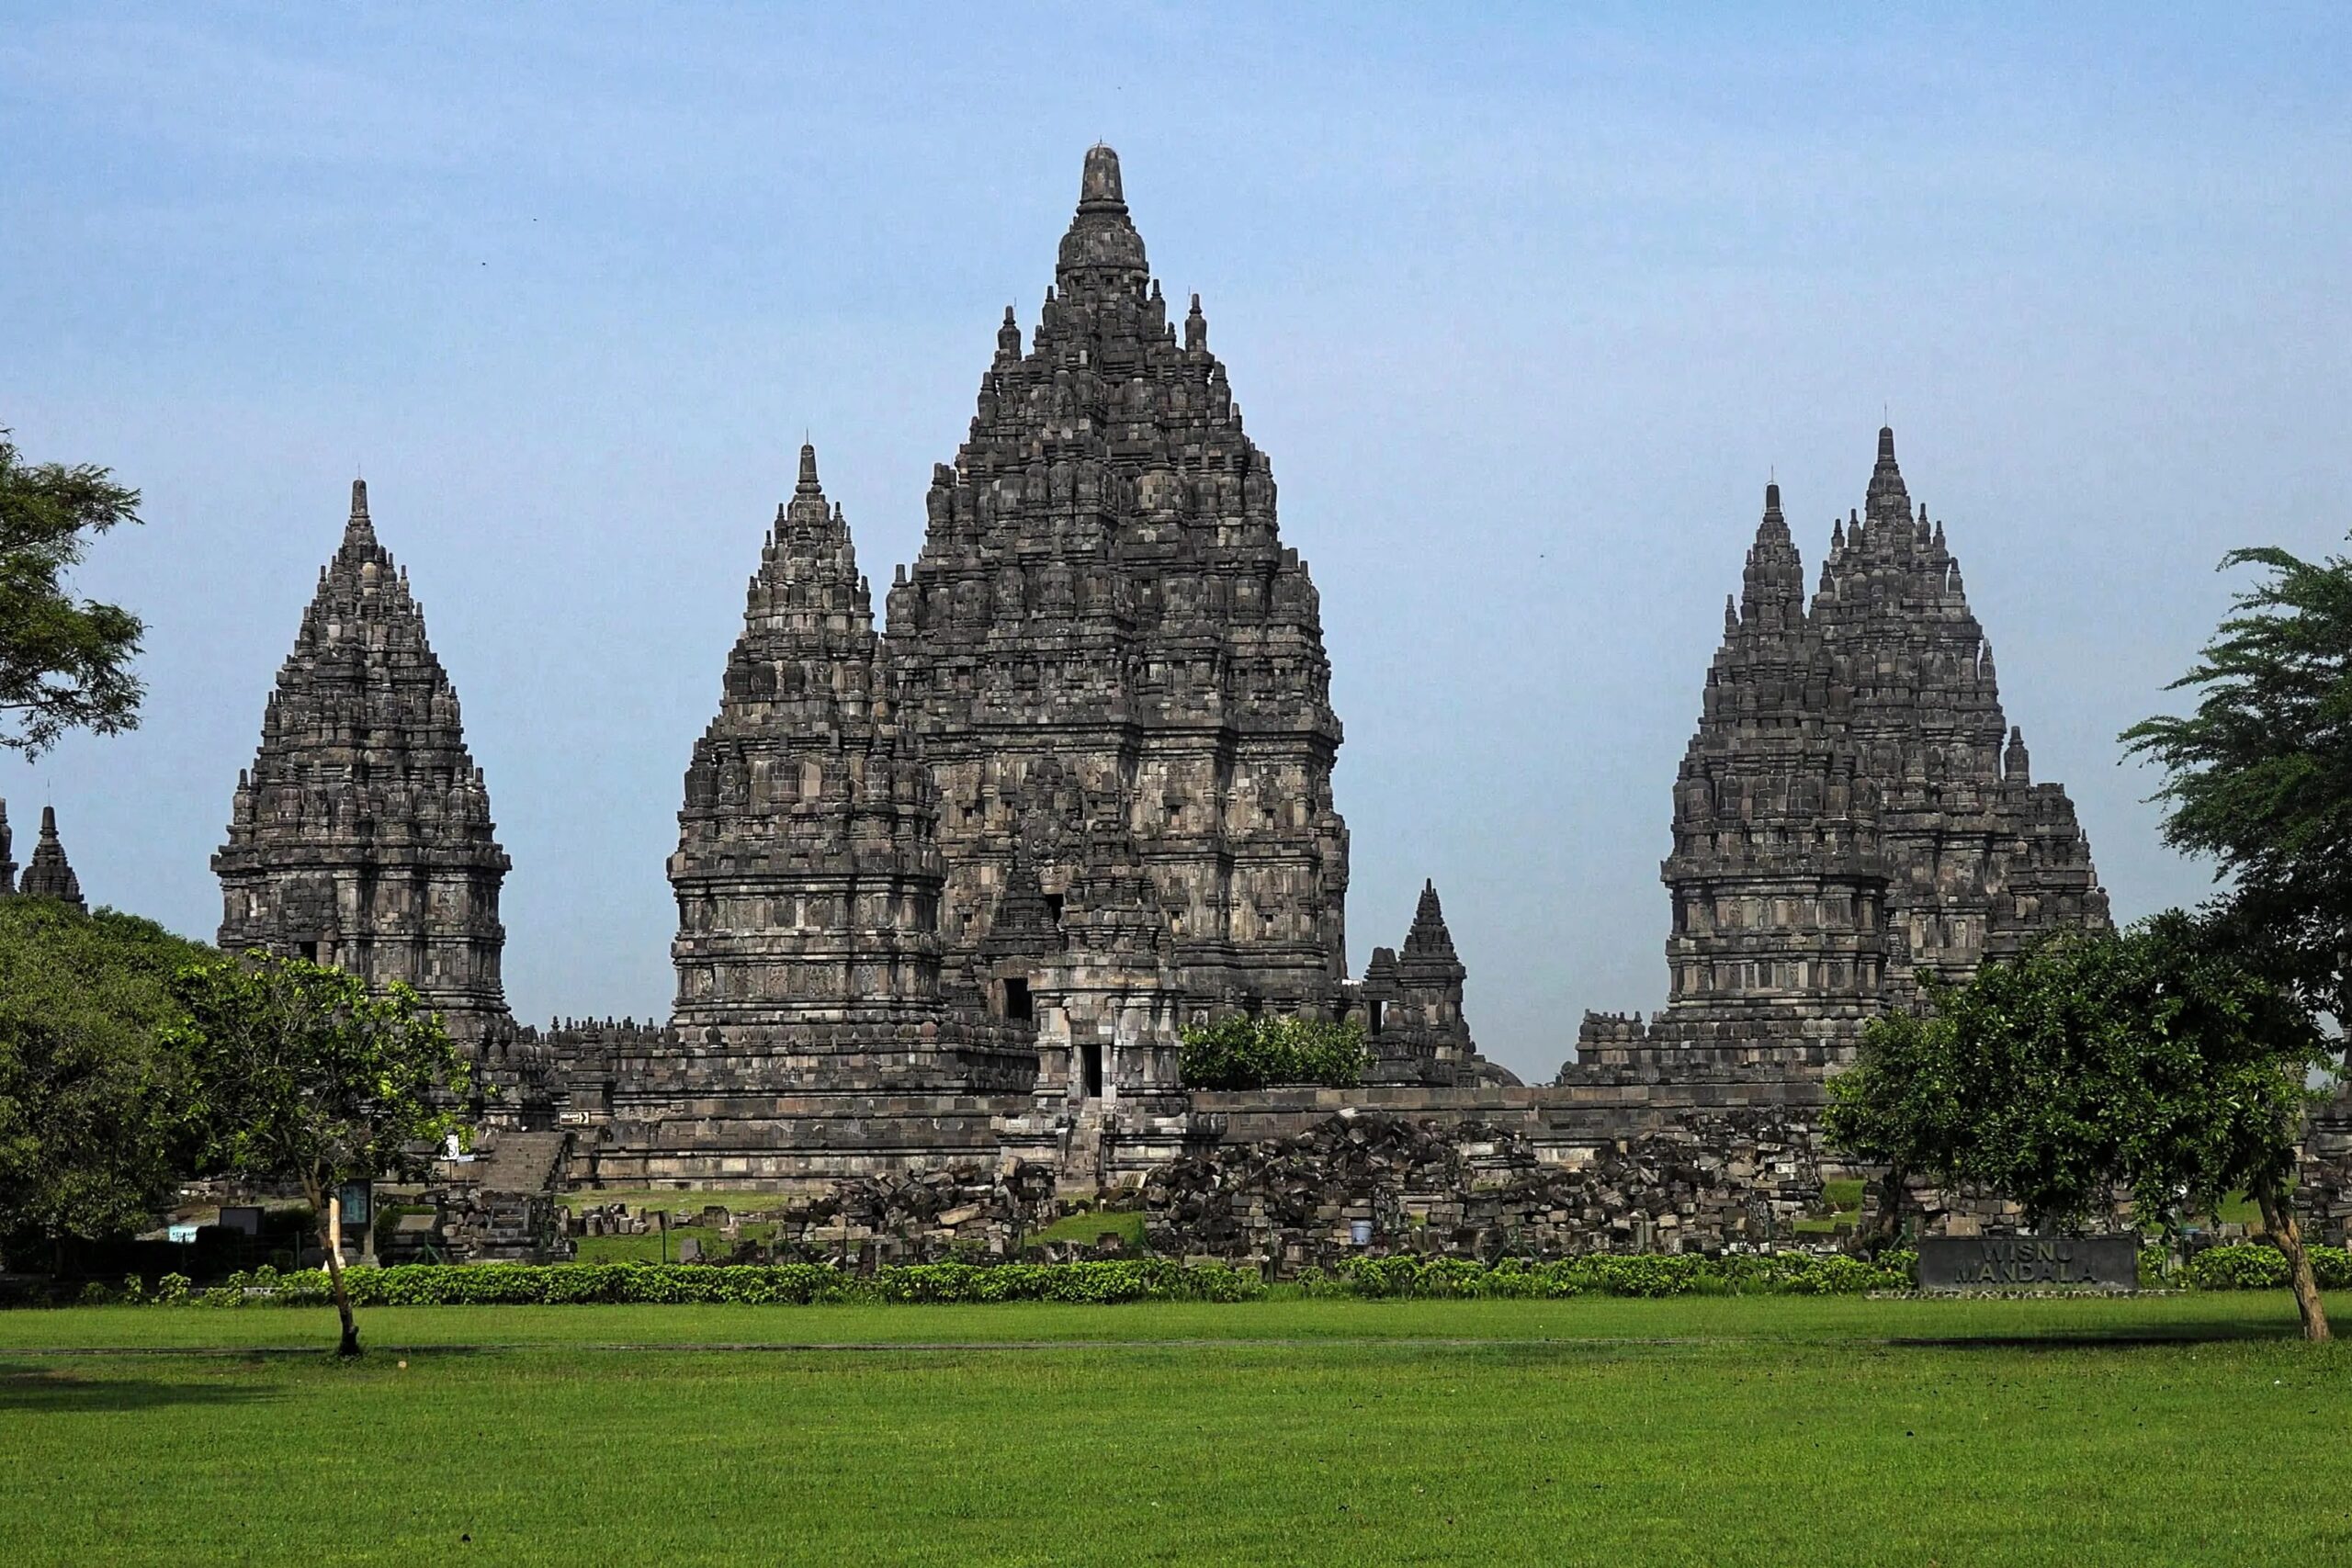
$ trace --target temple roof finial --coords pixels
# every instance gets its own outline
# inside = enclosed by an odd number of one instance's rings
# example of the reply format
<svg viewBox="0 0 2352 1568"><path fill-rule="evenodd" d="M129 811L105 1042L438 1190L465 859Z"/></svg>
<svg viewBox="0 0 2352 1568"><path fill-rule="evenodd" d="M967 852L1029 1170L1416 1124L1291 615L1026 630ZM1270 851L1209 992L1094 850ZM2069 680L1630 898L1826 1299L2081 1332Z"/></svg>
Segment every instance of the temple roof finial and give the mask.
<svg viewBox="0 0 2352 1568"><path fill-rule="evenodd" d="M1909 496L1894 456L1894 433L1889 424L1879 431L1877 457L1866 494L1865 513L1872 525L1898 521L1908 523L1912 520Z"/></svg>
<svg viewBox="0 0 2352 1568"><path fill-rule="evenodd" d="M1117 152L1106 144L1098 141L1086 152L1081 179L1080 209L1125 210L1120 166Z"/></svg>
<svg viewBox="0 0 2352 1568"><path fill-rule="evenodd" d="M797 495L808 496L820 493L820 488L819 481L813 444L804 441L799 453L798 477L796 491Z"/></svg>
<svg viewBox="0 0 2352 1568"><path fill-rule="evenodd" d="M1080 303L1102 297L1105 291L1141 299L1149 274L1143 242L1131 222L1124 197L1117 153L1100 142L1086 152L1080 196L1071 225L1061 243L1057 276L1065 296Z"/></svg>

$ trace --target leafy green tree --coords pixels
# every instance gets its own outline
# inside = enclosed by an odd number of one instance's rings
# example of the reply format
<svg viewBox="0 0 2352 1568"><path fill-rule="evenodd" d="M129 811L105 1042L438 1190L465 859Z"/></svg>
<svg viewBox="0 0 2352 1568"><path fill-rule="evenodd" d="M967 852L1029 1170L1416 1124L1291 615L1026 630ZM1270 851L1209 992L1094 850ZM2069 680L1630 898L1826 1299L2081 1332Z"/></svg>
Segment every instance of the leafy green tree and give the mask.
<svg viewBox="0 0 2352 1568"><path fill-rule="evenodd" d="M342 1325L340 1355L358 1355L360 1343L340 1262L334 1199L345 1181L414 1174L460 1122L454 1109L469 1087L464 1063L438 1018L412 988L398 983L377 994L353 975L304 961L251 954L187 966L175 978L174 992L188 1016L177 1037L189 1065L202 1167L252 1178L297 1180L314 1209Z"/></svg>
<svg viewBox="0 0 2352 1568"><path fill-rule="evenodd" d="M0 428L0 747L38 756L69 728L86 728L104 735L135 727L144 685L130 670L144 629L140 618L119 606L74 597L67 581L70 570L83 560L91 539L121 523L138 523L139 492L114 482L110 469L90 465L28 464Z"/></svg>
<svg viewBox="0 0 2352 1568"><path fill-rule="evenodd" d="M2310 1073L2331 1057L2328 1041L2293 989L2249 966L2222 930L2174 910L2121 932L2055 936L2016 962L1987 964L1966 987L1932 990L1928 1014L1874 1021L1853 1066L1831 1080L1827 1131L1834 1145L1864 1160L2000 1192L2021 1204L2030 1223L2079 1223L2103 1212L2116 1185L2129 1186L2141 1218L2168 1224L2178 1209L2211 1213L2233 1191L2252 1194L2288 1267L2308 1338L2328 1337L2327 1321L2290 1197Z"/></svg>
<svg viewBox="0 0 2352 1568"><path fill-rule="evenodd" d="M2333 1014L2340 1030L2352 1023L2352 561L2338 556L2310 563L2278 548L2233 551L2222 565L2264 568L2264 580L2240 595L2195 667L2173 685L2200 692L2193 714L2146 719L2121 737L2131 753L2157 761L2167 775L2157 798L2168 806L2164 835L2176 848L2212 857L2233 886L2222 907L2248 954L2294 982L2316 1008Z"/></svg>
<svg viewBox="0 0 2352 1568"><path fill-rule="evenodd" d="M0 897L0 1236L41 1236L58 1253L68 1238L96 1239L141 1228L167 1203L180 1177L187 1086L179 1060L166 1042L185 1015L170 991L174 974L211 952L150 921L104 909L90 915L52 899Z"/></svg>
<svg viewBox="0 0 2352 1568"><path fill-rule="evenodd" d="M1879 1195L1863 1238L1875 1248L1897 1245L1909 1178L1937 1168L1961 1134L1956 1104L1950 1095L1943 1062L1951 1048L1949 1021L1933 1015L1897 1011L1871 1021L1856 1066L1830 1080L1829 1134L1834 1144L1864 1163L1880 1168ZM1930 988L1931 1001L1949 994Z"/></svg>
<svg viewBox="0 0 2352 1568"><path fill-rule="evenodd" d="M1182 1031L1178 1066L1182 1081L1190 1088L1210 1089L1247 1089L1276 1085L1315 1085L1343 1088L1359 1086L1369 1061L1369 1049L1361 1024L1295 1017L1249 1017L1237 1015Z"/></svg>

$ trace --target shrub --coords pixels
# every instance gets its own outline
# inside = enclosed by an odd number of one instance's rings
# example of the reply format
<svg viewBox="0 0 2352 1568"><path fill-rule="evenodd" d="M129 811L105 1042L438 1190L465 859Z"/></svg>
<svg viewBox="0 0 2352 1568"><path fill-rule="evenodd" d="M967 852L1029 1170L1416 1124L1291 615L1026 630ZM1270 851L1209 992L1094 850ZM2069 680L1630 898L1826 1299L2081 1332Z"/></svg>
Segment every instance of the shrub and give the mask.
<svg viewBox="0 0 2352 1568"><path fill-rule="evenodd" d="M1652 1298L1690 1294L1844 1294L1908 1288L1912 1278L1910 1255L1892 1255L1875 1263L1849 1257L1790 1253L1713 1258L1696 1254L1597 1254L1555 1261L1503 1259L1490 1265L1462 1258L1421 1258L1407 1256L1348 1258L1333 1272L1313 1271L1299 1281L1306 1295L1377 1299L1503 1298L1537 1299L1595 1295Z"/></svg>
<svg viewBox="0 0 2352 1568"><path fill-rule="evenodd" d="M153 1299L156 1303L172 1305L184 1304L188 1301L192 1282L188 1276L175 1271L164 1275L159 1279Z"/></svg>
<svg viewBox="0 0 2352 1568"><path fill-rule="evenodd" d="M469 1266L410 1265L345 1269L345 1285L355 1306L547 1305L605 1303L797 1305L821 1303L951 1303L1047 1302L1102 1304L1148 1300L1236 1302L1261 1295L1264 1286L1256 1273L1216 1264L1184 1264L1164 1258L1056 1264L925 1264L884 1267L868 1278L820 1264L713 1266L629 1263L551 1265L487 1264ZM217 1287L199 1298L208 1304L312 1305L332 1299L325 1271L311 1269L273 1278L271 1293L248 1297L243 1281Z"/></svg>
<svg viewBox="0 0 2352 1568"><path fill-rule="evenodd" d="M1248 1089L1277 1085L1313 1085L1345 1088L1360 1086L1371 1055L1361 1024L1293 1017L1253 1018L1236 1016L1182 1030L1179 1061L1180 1074L1187 1088L1204 1089Z"/></svg>
<svg viewBox="0 0 2352 1568"><path fill-rule="evenodd" d="M2183 1272L2190 1285L2206 1290L2245 1290L2285 1288L2290 1281L2285 1257L2270 1245L2251 1243L2211 1247L2199 1252L2188 1261ZM2307 1248L2317 1282L2323 1289L2344 1289L2352 1285L2352 1251L2338 1247L2312 1246Z"/></svg>

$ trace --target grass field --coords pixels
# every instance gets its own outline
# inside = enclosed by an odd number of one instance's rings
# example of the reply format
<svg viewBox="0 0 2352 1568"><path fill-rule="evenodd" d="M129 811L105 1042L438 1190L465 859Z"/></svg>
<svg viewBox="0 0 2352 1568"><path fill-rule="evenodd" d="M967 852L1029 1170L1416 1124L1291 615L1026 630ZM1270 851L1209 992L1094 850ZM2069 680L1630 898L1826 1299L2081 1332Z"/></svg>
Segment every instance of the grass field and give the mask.
<svg viewBox="0 0 2352 1568"><path fill-rule="evenodd" d="M2284 1292L2112 1301L1950 1303L1768 1298L1429 1303L1278 1300L1234 1306L385 1309L362 1315L371 1354L354 1367L313 1352L333 1340L329 1313L85 1308L0 1314L0 1561L15 1562L1023 1562L1888 1563L2330 1562L2352 1560L2352 1350L2299 1345Z"/></svg>

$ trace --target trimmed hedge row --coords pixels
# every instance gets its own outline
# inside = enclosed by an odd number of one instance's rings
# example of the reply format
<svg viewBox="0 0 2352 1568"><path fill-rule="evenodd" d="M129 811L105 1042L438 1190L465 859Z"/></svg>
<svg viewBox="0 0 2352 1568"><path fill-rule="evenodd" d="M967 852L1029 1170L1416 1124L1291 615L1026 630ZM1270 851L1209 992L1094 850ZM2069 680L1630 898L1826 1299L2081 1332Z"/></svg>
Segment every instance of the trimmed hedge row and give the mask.
<svg viewBox="0 0 2352 1568"><path fill-rule="evenodd" d="M1105 1304L1142 1301L1239 1302L1261 1297L1266 1288L1255 1270L1146 1258L1055 1264L933 1264L887 1266L865 1277L822 1264L720 1266L643 1263L420 1265L345 1269L349 1295L359 1307L435 1305L940 1303L1035 1302ZM1873 1262L1842 1255L1792 1254L1736 1256L1599 1254L1553 1262L1393 1257L1351 1258L1331 1271L1311 1270L1297 1282L1309 1297L1372 1299L1635 1297L1772 1294L1822 1295L1909 1290L1916 1273L1916 1254L1890 1251ZM85 1298L175 1304L315 1306L333 1300L322 1269L283 1274L265 1268L199 1292L180 1275L168 1275L150 1292L130 1280L119 1295L91 1284ZM2288 1281L2284 1257L2266 1243L2211 1247L2194 1256L2173 1281L2200 1290L2283 1289ZM2327 1290L2352 1289L2352 1250L2316 1245L2310 1249L2317 1281Z"/></svg>
<svg viewBox="0 0 2352 1568"><path fill-rule="evenodd" d="M883 1267L868 1277L823 1265L717 1266L646 1263L423 1265L346 1269L346 1291L356 1306L628 1304L770 1304L1053 1302L1098 1305L1140 1301L1238 1302L1264 1293L1257 1272L1159 1258L1064 1263L982 1265L943 1263ZM266 1269L199 1293L160 1292L156 1300L217 1305L316 1305L333 1301L328 1275L321 1269L275 1276Z"/></svg>
<svg viewBox="0 0 2352 1568"><path fill-rule="evenodd" d="M1394 1257L1348 1259L1332 1272L1313 1271L1300 1280L1306 1295L1365 1298L1561 1298L1588 1295L1654 1298L1692 1294L1853 1294L1910 1288L1917 1258L1907 1251L1884 1254L1876 1263L1850 1257L1791 1254L1709 1257L1699 1255L1598 1254L1553 1262L1504 1259L1490 1265L1464 1259Z"/></svg>
<svg viewBox="0 0 2352 1568"><path fill-rule="evenodd" d="M2189 1285L2207 1290L2284 1289L2289 1283L2285 1256L2267 1244L2241 1243L2207 1247L2191 1257L2182 1272ZM2324 1290L2352 1289L2352 1249L2328 1246L2307 1247L2316 1281Z"/></svg>

